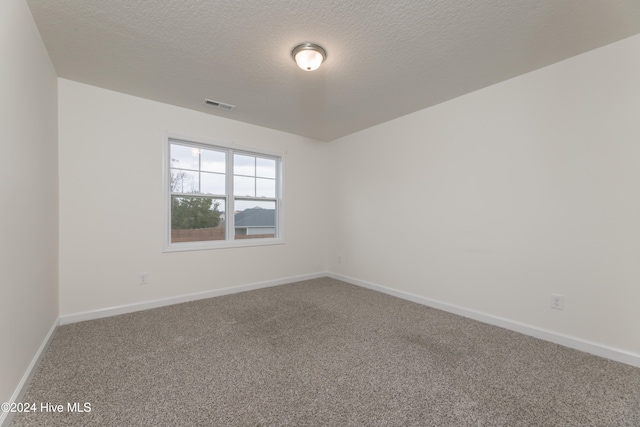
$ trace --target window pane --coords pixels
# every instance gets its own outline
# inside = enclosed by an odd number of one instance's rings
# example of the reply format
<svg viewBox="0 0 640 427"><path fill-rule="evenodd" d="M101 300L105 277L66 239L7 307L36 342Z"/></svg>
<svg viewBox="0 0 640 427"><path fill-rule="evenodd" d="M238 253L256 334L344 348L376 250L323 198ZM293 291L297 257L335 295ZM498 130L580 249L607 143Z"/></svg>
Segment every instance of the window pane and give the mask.
<svg viewBox="0 0 640 427"><path fill-rule="evenodd" d="M276 194L276 188L274 179L268 179L256 178L256 197L262 197L275 198Z"/></svg>
<svg viewBox="0 0 640 427"><path fill-rule="evenodd" d="M236 239L271 238L275 237L276 233L276 203L272 202L241 200L236 200L235 207L236 211L235 216L235 230L234 235Z"/></svg>
<svg viewBox="0 0 640 427"><path fill-rule="evenodd" d="M238 176L234 176L234 195L238 196L255 197L255 178L246 177Z"/></svg>
<svg viewBox="0 0 640 427"><path fill-rule="evenodd" d="M252 156L241 155L236 153L234 156L234 174L239 175L255 176L255 162L256 158Z"/></svg>
<svg viewBox="0 0 640 427"><path fill-rule="evenodd" d="M201 175L201 193L206 194L225 195L225 175L223 174L202 172Z"/></svg>
<svg viewBox="0 0 640 427"><path fill-rule="evenodd" d="M201 150L201 171L225 173L225 168L226 156L224 152L202 149Z"/></svg>
<svg viewBox="0 0 640 427"><path fill-rule="evenodd" d="M170 156L171 160L170 167L175 168L198 170L199 168L199 149L194 147L188 147L176 144L171 144Z"/></svg>
<svg viewBox="0 0 640 427"><path fill-rule="evenodd" d="M171 169L171 179L170 186L172 192L187 193L197 193L199 190L198 173L190 171Z"/></svg>
<svg viewBox="0 0 640 427"><path fill-rule="evenodd" d="M275 179L276 175L276 161L272 159L258 158L256 160L257 172L257 176L267 178L271 178Z"/></svg>
<svg viewBox="0 0 640 427"><path fill-rule="evenodd" d="M225 203L224 199L216 199L205 197L184 197L172 196L171 201L171 243L203 241L220 240L225 240L225 234L224 221L225 215Z"/></svg>

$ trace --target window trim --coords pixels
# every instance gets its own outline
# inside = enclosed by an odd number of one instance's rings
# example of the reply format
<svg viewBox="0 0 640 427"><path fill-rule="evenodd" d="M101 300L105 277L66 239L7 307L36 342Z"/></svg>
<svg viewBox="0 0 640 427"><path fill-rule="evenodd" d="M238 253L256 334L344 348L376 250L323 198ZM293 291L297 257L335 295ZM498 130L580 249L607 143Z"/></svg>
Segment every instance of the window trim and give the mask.
<svg viewBox="0 0 640 427"><path fill-rule="evenodd" d="M163 208L164 212L163 229L163 252L179 252L244 247L277 245L285 243L284 210L284 177L285 170L284 165L285 153L253 147L239 145L234 142L226 142L216 141L173 133L167 131L163 137L162 176ZM226 150L226 163L228 168L232 163L233 154L242 154L271 157L275 159L277 164L276 179L276 237L268 238L219 240L171 243L171 199L172 193L169 185L170 181L170 143L174 140L193 145L197 145L213 149L217 148ZM226 178L225 187L226 193L225 197L229 199L237 198L233 195L233 170L225 172ZM235 236L233 215L230 222L227 218L225 236ZM229 210L228 199L224 209Z"/></svg>

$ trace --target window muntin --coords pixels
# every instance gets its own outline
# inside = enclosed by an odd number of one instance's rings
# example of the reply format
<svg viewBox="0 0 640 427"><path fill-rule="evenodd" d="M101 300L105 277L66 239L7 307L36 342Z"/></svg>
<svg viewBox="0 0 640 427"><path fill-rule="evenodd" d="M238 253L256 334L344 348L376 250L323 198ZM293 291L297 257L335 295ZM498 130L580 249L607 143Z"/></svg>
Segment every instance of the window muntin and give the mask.
<svg viewBox="0 0 640 427"><path fill-rule="evenodd" d="M282 157L222 146L217 146L168 138L169 201L168 250L176 250L250 245L257 244L280 243L282 234L281 213L282 200L281 187Z"/></svg>

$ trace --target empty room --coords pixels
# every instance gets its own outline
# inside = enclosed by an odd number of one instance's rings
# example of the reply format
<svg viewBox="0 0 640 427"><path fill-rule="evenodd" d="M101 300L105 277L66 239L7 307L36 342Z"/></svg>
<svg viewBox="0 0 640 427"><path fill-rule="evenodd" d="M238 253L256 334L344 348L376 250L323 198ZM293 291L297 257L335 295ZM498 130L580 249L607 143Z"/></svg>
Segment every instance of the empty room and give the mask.
<svg viewBox="0 0 640 427"><path fill-rule="evenodd" d="M640 3L636 0L244 1L1 0L0 11L0 128L3 132L0 280L0 426L640 426Z"/></svg>

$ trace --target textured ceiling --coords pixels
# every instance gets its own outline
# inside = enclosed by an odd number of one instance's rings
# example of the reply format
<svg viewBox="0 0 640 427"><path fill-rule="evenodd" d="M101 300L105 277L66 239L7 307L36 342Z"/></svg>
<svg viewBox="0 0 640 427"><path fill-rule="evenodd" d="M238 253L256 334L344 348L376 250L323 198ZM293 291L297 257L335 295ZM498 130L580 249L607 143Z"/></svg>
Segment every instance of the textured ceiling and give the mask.
<svg viewBox="0 0 640 427"><path fill-rule="evenodd" d="M328 141L439 103L621 39L640 32L640 0L267 0L241 1L219 0L27 0L59 77L254 124ZM294 46L307 41L318 43L327 50L327 60L317 72L299 70L289 55ZM238 108L228 112L203 105L204 97L234 105Z"/></svg>

